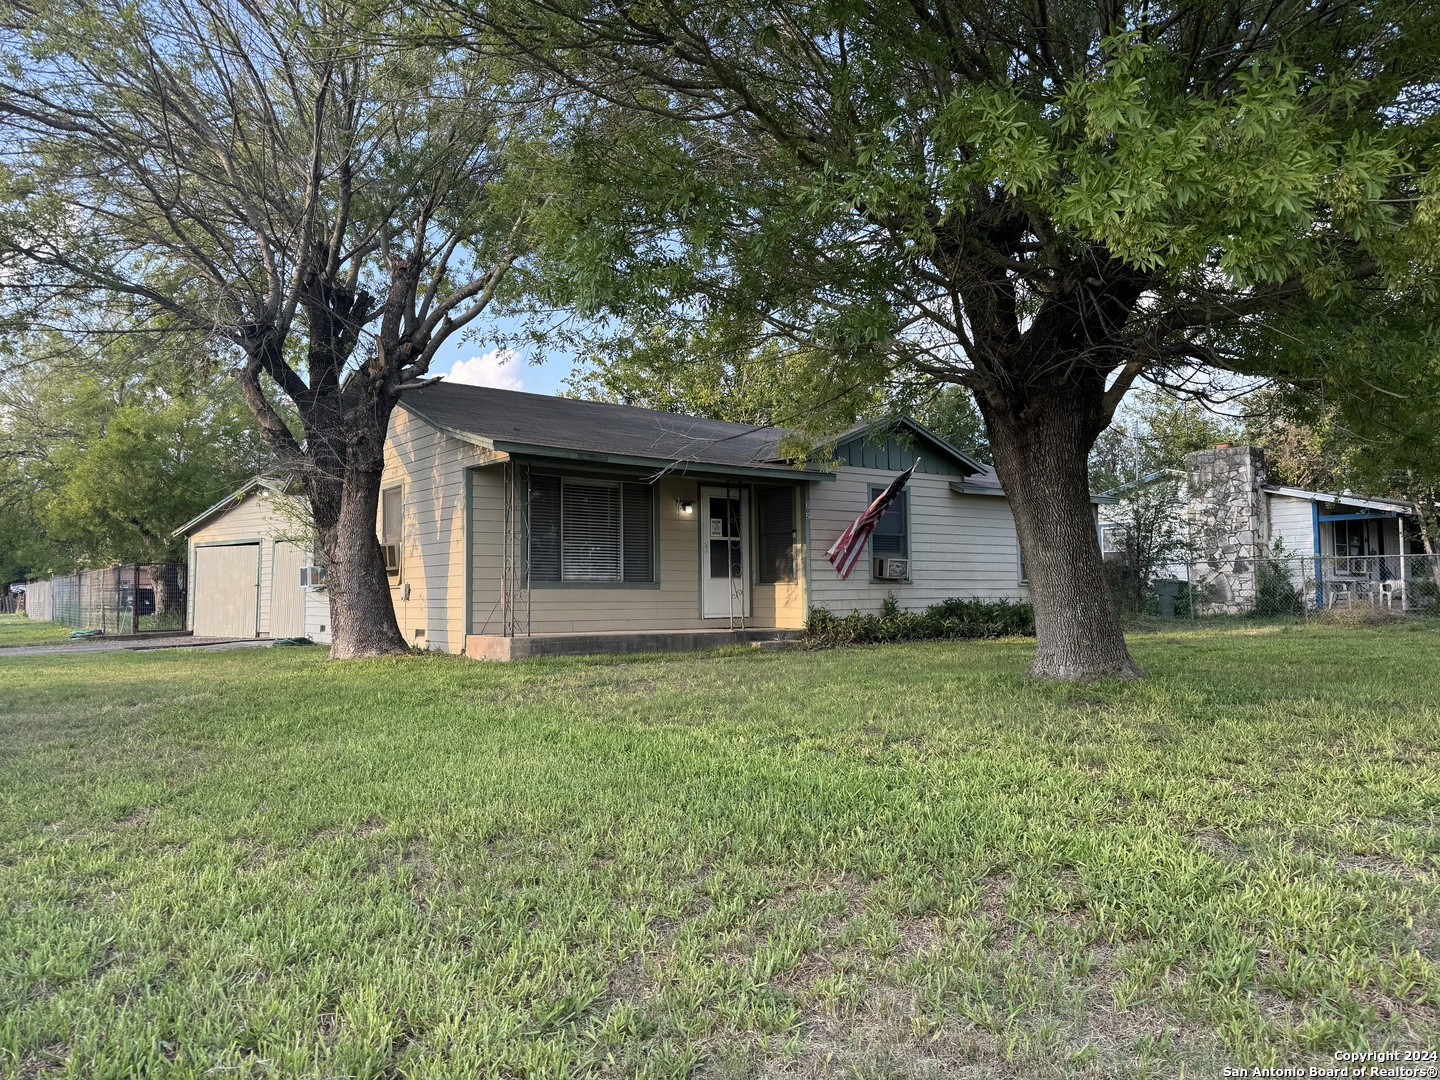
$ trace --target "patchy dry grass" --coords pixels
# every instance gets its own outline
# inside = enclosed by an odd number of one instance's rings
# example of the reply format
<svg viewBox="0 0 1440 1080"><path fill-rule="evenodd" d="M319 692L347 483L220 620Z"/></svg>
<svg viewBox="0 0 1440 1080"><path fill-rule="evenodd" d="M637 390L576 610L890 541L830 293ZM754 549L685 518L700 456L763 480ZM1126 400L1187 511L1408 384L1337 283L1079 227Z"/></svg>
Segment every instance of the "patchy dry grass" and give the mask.
<svg viewBox="0 0 1440 1080"><path fill-rule="evenodd" d="M1418 1048L1440 1042L1440 634L1404 626L1149 634L1134 643L1150 678L1136 685L1049 686L1026 681L1024 643L921 644L824 652L482 665L434 655L373 664L328 664L317 649L0 659L0 1074L96 1076L1091 1077L1217 1075L1220 1064L1311 1064L1342 1048Z"/></svg>

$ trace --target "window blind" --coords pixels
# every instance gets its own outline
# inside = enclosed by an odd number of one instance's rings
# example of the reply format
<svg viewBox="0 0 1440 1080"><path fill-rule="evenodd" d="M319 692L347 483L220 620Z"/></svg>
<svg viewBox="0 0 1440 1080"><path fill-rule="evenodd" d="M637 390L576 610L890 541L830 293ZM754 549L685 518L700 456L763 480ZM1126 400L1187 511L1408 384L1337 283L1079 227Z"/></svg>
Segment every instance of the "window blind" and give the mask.
<svg viewBox="0 0 1440 1080"><path fill-rule="evenodd" d="M563 478L556 476L532 475L530 483L529 522L529 575L532 582L587 581L645 583L654 581L654 493L649 485Z"/></svg>
<svg viewBox="0 0 1440 1080"><path fill-rule="evenodd" d="M565 481L563 486L562 537L562 573L565 580L588 581L622 581L621 546L621 493L619 485L594 482Z"/></svg>
<svg viewBox="0 0 1440 1080"><path fill-rule="evenodd" d="M873 557L906 557L908 549L908 492L901 492L881 518L872 534L871 551ZM885 487L877 486L869 489L872 501L884 492Z"/></svg>

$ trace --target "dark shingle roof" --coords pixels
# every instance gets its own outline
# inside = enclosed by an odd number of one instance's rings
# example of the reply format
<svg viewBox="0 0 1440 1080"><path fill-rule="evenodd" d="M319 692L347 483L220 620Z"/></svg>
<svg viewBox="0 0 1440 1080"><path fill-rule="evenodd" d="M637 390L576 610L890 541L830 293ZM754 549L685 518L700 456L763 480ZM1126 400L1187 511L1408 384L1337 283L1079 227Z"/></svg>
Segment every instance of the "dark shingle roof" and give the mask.
<svg viewBox="0 0 1440 1080"><path fill-rule="evenodd" d="M442 381L404 394L401 405L435 427L457 437L482 440L498 450L540 457L596 457L634 464L672 464L719 471L802 472L817 479L834 476L823 463L796 469L781 458L780 445L790 431L776 426L759 427L611 403L584 401ZM965 456L911 418L902 417L859 424L835 438L837 446L876 427L898 424L962 466L967 474L993 477L993 469Z"/></svg>
<svg viewBox="0 0 1440 1080"><path fill-rule="evenodd" d="M786 432L780 428L751 426L616 404L575 400L515 391L442 382L404 394L401 405L430 423L450 433L481 438L504 448L582 452L616 457L730 467L782 468L779 445Z"/></svg>

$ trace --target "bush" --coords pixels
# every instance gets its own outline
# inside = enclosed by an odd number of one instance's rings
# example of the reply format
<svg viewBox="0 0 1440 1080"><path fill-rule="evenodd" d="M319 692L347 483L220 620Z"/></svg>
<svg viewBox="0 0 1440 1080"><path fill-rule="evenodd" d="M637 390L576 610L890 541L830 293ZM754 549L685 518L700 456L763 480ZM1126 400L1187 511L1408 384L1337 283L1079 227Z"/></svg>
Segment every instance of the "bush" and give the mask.
<svg viewBox="0 0 1440 1080"><path fill-rule="evenodd" d="M1260 558L1257 564L1256 598L1251 614L1257 617L1302 616L1306 613L1302 592L1292 580L1292 566L1286 560L1283 542L1278 539L1270 552Z"/></svg>
<svg viewBox="0 0 1440 1080"><path fill-rule="evenodd" d="M806 626L809 645L819 647L858 644L947 639L979 639L1012 636L1034 636L1034 612L1030 604L1006 600L992 601L952 598L917 612L902 611L894 598L888 598L877 615L857 611L841 618L824 608L813 608Z"/></svg>

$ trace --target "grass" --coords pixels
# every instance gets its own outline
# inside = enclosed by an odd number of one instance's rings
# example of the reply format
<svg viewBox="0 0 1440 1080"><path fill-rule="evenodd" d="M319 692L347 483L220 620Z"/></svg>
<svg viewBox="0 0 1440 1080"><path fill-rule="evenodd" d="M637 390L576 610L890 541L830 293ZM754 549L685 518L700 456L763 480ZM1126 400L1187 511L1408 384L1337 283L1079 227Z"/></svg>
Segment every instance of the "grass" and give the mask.
<svg viewBox="0 0 1440 1080"><path fill-rule="evenodd" d="M431 654L392 662L330 664L317 649L11 658L0 662L0 1072L22 1076L971 1077L1211 1076L1223 1065L1332 1064L1336 1049L1422 1048L1440 1043L1440 633L1401 626L1150 634L1133 641L1147 681L1074 687L1027 682L1024 642L932 643L799 653L479 664Z"/></svg>
<svg viewBox="0 0 1440 1080"><path fill-rule="evenodd" d="M33 621L23 614L0 614L0 648L64 643L71 631L69 627L56 623L41 621Z"/></svg>

